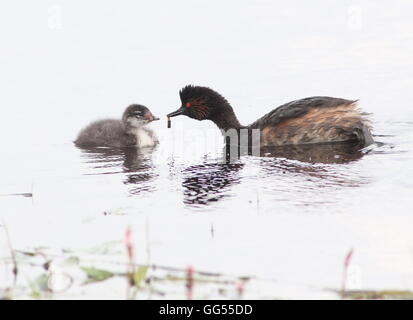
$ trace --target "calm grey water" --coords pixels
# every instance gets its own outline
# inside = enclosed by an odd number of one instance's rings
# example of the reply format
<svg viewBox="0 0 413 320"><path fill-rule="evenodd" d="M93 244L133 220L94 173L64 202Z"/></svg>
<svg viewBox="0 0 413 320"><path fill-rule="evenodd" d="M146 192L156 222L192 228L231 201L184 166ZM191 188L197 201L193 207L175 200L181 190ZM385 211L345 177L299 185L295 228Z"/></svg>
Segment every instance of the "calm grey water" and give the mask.
<svg viewBox="0 0 413 320"><path fill-rule="evenodd" d="M127 226L132 228L138 263L151 263L186 268L189 264L199 269L270 279L245 290L248 297L311 298L317 297L334 298L325 288L340 289L344 256L354 247L348 286L354 289L413 289L412 183L413 173L413 93L411 89L413 46L412 2L345 1L340 4L319 0L308 3L291 1L225 2L165 2L150 4L102 2L41 3L2 4L0 12L2 47L1 105L0 132L1 142L0 225L7 224L14 248L22 250L38 247L79 250L123 239ZM243 156L235 164L222 164L222 146L218 131L213 124L179 117L172 119L172 129L166 129L165 115L179 107L178 89L189 83L207 85L222 93L232 104L241 122L250 123L280 104L310 95L327 95L360 100L360 106L372 116L376 139L382 143L360 151L345 152L335 149L288 150L283 154L254 157ZM145 104L162 120L151 125L160 138L160 145L153 150L78 149L71 143L78 131L91 120L107 117L119 117L127 105L134 102ZM124 297L124 283L120 281L67 293L75 297L120 298ZM3 233L0 237L0 256L8 256L7 242ZM0 276L7 287L12 281L9 266Z"/></svg>

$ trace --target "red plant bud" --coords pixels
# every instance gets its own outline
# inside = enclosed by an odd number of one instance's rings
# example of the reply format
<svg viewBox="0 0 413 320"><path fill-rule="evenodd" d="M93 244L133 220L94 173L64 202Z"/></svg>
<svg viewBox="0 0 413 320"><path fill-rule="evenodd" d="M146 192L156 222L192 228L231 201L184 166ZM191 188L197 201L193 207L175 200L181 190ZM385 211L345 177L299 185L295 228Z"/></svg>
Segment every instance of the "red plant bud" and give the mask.
<svg viewBox="0 0 413 320"><path fill-rule="evenodd" d="M131 229L132 228L128 227L125 234L125 244L126 246L129 259L131 262L133 259L133 252L132 235Z"/></svg>
<svg viewBox="0 0 413 320"><path fill-rule="evenodd" d="M189 266L187 269L187 281L186 285L187 289L187 298L188 300L192 300L193 294L193 276L194 270L192 266Z"/></svg>

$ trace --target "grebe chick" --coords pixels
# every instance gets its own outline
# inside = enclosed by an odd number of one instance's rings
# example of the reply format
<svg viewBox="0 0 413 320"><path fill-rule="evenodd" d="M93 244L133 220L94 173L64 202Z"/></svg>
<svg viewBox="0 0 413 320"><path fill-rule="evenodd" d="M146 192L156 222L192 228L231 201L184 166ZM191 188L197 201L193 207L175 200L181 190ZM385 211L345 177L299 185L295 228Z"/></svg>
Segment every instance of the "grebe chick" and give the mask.
<svg viewBox="0 0 413 320"><path fill-rule="evenodd" d="M357 100L349 100L338 98L317 96L306 98L290 102L280 106L248 126L241 125L236 116L231 106L225 98L215 91L207 87L189 85L180 90L181 107L167 116L170 117L182 115L199 120L212 120L223 132L232 129L256 129L260 129L260 147L271 146L292 145L322 143L345 142L360 142L363 147L374 142L372 137L370 125L367 115L359 110L357 106Z"/></svg>
<svg viewBox="0 0 413 320"><path fill-rule="evenodd" d="M126 108L121 119L108 119L96 121L81 130L75 142L76 145L81 146L97 146L120 147L150 147L154 146L158 143L158 139L152 130L144 126L149 123L159 119L152 114L148 108L142 105L132 104Z"/></svg>

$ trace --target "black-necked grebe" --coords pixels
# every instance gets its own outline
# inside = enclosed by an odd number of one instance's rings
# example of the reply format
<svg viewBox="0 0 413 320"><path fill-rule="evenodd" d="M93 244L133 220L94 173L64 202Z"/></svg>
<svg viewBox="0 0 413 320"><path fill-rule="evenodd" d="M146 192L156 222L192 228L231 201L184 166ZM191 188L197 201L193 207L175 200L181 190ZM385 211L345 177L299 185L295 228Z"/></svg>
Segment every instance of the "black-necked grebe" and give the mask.
<svg viewBox="0 0 413 320"><path fill-rule="evenodd" d="M222 130L226 131L230 129L260 129L260 143L262 147L273 146L341 142L359 142L364 146L373 143L370 125L367 114L360 111L357 106L357 100L349 100L338 98L318 96L296 100L280 106L248 126L242 126L238 120L231 106L225 98L210 88L190 85L185 87L180 91L181 107L176 111L168 114L168 118L180 115L185 115L196 120L211 120Z"/></svg>
<svg viewBox="0 0 413 320"><path fill-rule="evenodd" d="M97 121L90 124L81 131L75 141L75 144L81 146L98 146L121 147L127 147L131 146L138 147L150 147L154 146L158 143L158 139L151 129L145 127L146 124L159 119L153 116L149 109L141 105L133 104L128 106L124 112L121 120L113 119L109 119Z"/></svg>

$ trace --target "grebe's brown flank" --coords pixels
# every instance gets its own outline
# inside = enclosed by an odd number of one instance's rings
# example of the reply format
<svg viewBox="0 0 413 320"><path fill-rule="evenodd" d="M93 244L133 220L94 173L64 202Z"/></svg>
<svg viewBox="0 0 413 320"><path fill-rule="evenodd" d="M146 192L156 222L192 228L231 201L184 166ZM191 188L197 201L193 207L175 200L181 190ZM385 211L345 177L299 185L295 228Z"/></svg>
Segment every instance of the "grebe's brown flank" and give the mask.
<svg viewBox="0 0 413 320"><path fill-rule="evenodd" d="M168 118L180 115L185 115L196 120L211 120L221 129L225 131L229 129L260 129L261 139L261 146L274 146L342 142L359 142L364 146L373 143L370 122L366 113L361 112L357 105L357 101L338 98L319 96L306 98L290 102L278 107L248 126L241 125L236 116L233 109L227 100L217 92L207 87L189 85L180 90L181 107L176 111L168 114Z"/></svg>

